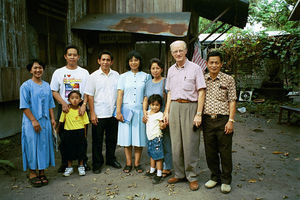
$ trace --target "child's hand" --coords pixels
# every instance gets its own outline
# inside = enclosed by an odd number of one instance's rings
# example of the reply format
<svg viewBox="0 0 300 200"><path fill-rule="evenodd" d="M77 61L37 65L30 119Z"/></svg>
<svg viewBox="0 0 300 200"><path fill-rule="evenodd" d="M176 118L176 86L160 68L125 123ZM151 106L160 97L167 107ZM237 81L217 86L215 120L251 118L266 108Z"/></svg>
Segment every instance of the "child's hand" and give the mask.
<svg viewBox="0 0 300 200"><path fill-rule="evenodd" d="M161 130L165 129L167 125L167 124L162 121L164 120L161 120L159 124Z"/></svg>
<svg viewBox="0 0 300 200"><path fill-rule="evenodd" d="M145 123L146 124L148 120L148 113L146 112L144 112L143 119L142 118L143 123Z"/></svg>

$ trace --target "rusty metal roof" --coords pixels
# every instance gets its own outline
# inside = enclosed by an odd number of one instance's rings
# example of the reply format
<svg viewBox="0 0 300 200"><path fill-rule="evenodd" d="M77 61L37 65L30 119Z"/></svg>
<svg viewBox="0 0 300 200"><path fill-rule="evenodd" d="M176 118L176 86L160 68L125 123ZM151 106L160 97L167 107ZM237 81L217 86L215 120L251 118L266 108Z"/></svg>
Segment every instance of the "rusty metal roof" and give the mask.
<svg viewBox="0 0 300 200"><path fill-rule="evenodd" d="M187 35L191 14L190 12L182 12L178 13L145 13L123 14L89 14L79 21L72 25L72 29L89 30L106 31L125 32L146 34L157 35L169 36L176 37L183 37Z"/></svg>

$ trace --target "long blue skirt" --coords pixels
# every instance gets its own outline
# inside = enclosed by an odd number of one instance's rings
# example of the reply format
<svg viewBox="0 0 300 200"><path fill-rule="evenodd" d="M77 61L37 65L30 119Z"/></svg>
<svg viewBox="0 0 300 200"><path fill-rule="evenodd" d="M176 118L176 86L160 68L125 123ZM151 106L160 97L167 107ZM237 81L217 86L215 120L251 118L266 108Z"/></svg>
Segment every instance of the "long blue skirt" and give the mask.
<svg viewBox="0 0 300 200"><path fill-rule="evenodd" d="M53 142L52 133L52 128L50 120L45 118L40 119L39 122L42 130L38 133L35 132L30 120L26 117L23 116L22 127L22 144L23 164L23 168L25 172L28 168L32 170L43 170L49 167L50 165L55 166L55 162Z"/></svg>

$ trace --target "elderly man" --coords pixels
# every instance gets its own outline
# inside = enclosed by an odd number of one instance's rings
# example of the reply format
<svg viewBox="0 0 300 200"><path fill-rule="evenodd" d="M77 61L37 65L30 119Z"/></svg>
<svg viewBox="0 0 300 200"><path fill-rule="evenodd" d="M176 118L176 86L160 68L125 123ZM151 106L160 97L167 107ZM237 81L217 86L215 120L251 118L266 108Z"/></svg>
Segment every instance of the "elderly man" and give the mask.
<svg viewBox="0 0 300 200"><path fill-rule="evenodd" d="M230 183L231 185L232 159L232 146L233 126L235 113L236 99L236 91L234 79L230 76L220 72L223 62L221 53L217 51L213 51L208 54L208 67L209 73L205 75L205 79L207 87L205 102L204 106L203 127L204 140L207 164L211 172L211 179L205 185L206 188L214 188L218 183L222 183L221 188L221 193L229 193L231 190ZM222 167L220 171L220 161Z"/></svg>
<svg viewBox="0 0 300 200"><path fill-rule="evenodd" d="M164 119L166 123L169 123L172 146L173 160L175 175L175 177L169 179L168 183L173 184L187 179L189 182L189 186L192 191L198 190L199 187L197 178L198 174L199 145L200 139L200 131L196 129L201 125L203 108L205 95L205 87L206 87L202 70L198 65L188 60L186 56L187 52L186 42L182 41L175 41L170 45L171 53L176 62L168 71L166 86L168 91L166 108L164 114Z"/></svg>
<svg viewBox="0 0 300 200"><path fill-rule="evenodd" d="M89 104L92 126L92 148L93 170L94 174L99 174L101 171L101 167L104 162L104 159L102 153L102 147L103 143L104 133L105 131L106 155L106 164L111 166L115 168L121 168L121 165L117 161L115 156L115 152L117 141L118 123L115 117L113 117L113 112L115 108L116 104L117 96L117 85L119 77L119 73L115 71L110 68L113 63L113 56L111 52L107 51L103 51L99 53L97 61L100 66L98 70L91 74L88 80L85 88L85 92L89 97Z"/></svg>

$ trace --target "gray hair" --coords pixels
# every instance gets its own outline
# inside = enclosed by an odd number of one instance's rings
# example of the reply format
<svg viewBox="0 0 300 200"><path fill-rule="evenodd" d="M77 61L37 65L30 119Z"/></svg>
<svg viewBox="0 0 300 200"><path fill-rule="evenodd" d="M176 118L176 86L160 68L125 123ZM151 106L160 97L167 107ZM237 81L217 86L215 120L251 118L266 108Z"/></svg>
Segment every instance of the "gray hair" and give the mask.
<svg viewBox="0 0 300 200"><path fill-rule="evenodd" d="M170 50L172 50L172 46L173 47L177 45L183 45L184 49L187 49L187 46L185 41L181 40L177 40L173 42L170 44Z"/></svg>

